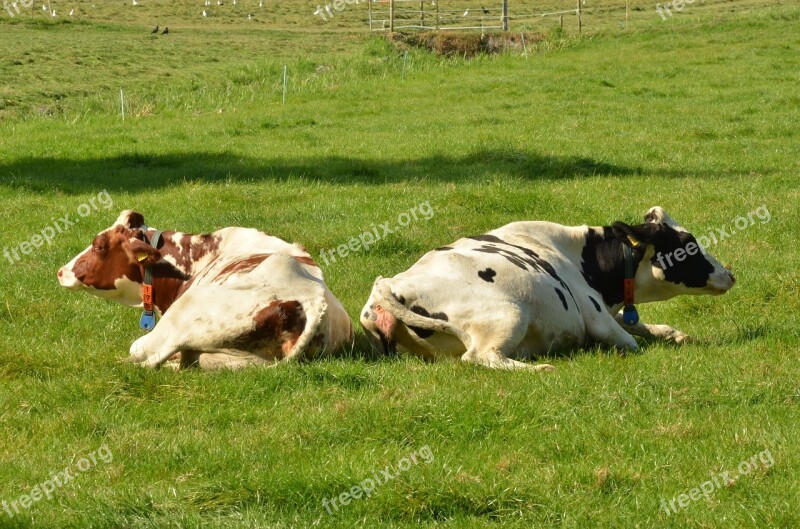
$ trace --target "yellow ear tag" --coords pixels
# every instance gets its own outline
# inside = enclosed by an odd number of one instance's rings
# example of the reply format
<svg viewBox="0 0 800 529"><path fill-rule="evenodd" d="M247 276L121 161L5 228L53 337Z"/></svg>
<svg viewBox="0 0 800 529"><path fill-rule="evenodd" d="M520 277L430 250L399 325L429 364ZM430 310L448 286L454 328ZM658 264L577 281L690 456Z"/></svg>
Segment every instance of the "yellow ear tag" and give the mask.
<svg viewBox="0 0 800 529"><path fill-rule="evenodd" d="M632 246L637 247L639 246L640 242L641 241L639 241L630 235L628 235L628 238L632 245Z"/></svg>
<svg viewBox="0 0 800 529"><path fill-rule="evenodd" d="M144 252L137 252L137 258L139 262L141 262L148 258L148 253Z"/></svg>

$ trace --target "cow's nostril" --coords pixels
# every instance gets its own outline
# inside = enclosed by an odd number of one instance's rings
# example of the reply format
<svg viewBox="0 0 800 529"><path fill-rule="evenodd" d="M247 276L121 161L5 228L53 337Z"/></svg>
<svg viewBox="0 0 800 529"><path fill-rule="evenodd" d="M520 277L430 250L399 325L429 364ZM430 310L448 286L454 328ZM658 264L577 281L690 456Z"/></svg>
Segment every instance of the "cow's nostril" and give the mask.
<svg viewBox="0 0 800 529"><path fill-rule="evenodd" d="M63 269L59 269L59 270L57 274L57 275L59 278L63 277Z"/></svg>
<svg viewBox="0 0 800 529"><path fill-rule="evenodd" d="M736 277L735 279L734 273L733 275L730 271L729 274L730 277L732 282L735 283L736 281Z"/></svg>

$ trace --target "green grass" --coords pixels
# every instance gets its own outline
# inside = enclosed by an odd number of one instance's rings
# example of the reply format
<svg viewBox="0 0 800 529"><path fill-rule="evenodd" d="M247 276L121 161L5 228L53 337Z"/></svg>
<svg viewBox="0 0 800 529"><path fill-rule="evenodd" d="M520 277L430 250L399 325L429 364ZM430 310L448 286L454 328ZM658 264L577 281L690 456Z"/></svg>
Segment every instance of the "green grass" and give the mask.
<svg viewBox="0 0 800 529"><path fill-rule="evenodd" d="M187 14L196 7L176 1L174 10L175 39L149 38L147 10L115 22L110 6L98 18L68 23L0 18L4 44L0 91L0 248L15 246L106 189L114 201L13 266L0 256L0 499L9 502L106 444L114 455L11 519L0 509L0 527L105 528L196 527L797 527L800 372L796 359L800 286L797 132L800 9L748 2L744 10L717 3L687 7L682 17L625 32L609 30L581 39L552 33L527 61L516 53L466 61L410 52L403 82L401 52L347 28L314 26L306 5L250 30L226 19L205 26ZM376 275L396 275L433 247L519 219L545 219L571 225L637 221L649 206L661 205L697 234L726 225L764 204L773 215L711 247L711 253L734 267L738 285L724 297L683 298L638 307L644 321L674 325L697 339L685 347L643 342L641 353L625 357L594 349L547 360L558 368L552 374L503 373L452 362L429 364L406 358L373 358L360 332L351 355L301 365L223 373L145 371L120 362L138 333L138 311L60 289L54 274L125 208L138 208L153 227L197 232L235 225L250 226L305 245L314 256L428 200L435 214L323 269L329 284L355 320ZM768 448L774 461L668 517L658 506ZM321 505L426 445L434 456L330 516ZM290 65L287 105L280 102L282 64ZM121 84L130 106L124 123L117 108Z"/></svg>

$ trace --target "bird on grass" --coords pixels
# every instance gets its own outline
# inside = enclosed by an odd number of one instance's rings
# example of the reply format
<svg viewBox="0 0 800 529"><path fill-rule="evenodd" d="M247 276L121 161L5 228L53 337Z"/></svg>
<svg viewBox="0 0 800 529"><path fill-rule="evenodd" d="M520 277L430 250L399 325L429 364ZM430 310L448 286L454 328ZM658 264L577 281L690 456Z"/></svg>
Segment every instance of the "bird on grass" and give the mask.
<svg viewBox="0 0 800 529"><path fill-rule="evenodd" d="M137 0L132 0L132 5L134 6L138 6L139 4Z"/></svg>
<svg viewBox="0 0 800 529"><path fill-rule="evenodd" d="M155 34L158 33L159 29L159 28L158 24L151 32L151 34Z"/></svg>
<svg viewBox="0 0 800 529"><path fill-rule="evenodd" d="M74 8L70 10L69 15L69 16L73 16L74 14Z"/></svg>
<svg viewBox="0 0 800 529"><path fill-rule="evenodd" d="M469 9L467 9L462 16L464 17L468 16L469 12Z"/></svg>
<svg viewBox="0 0 800 529"><path fill-rule="evenodd" d="M169 33L169 28L167 27L165 27L162 33L162 35L170 34Z"/></svg>
<svg viewBox="0 0 800 529"><path fill-rule="evenodd" d="M206 17L208 16L206 11L204 9L202 12L202 17Z"/></svg>
<svg viewBox="0 0 800 529"><path fill-rule="evenodd" d="M483 11L484 14L489 14L490 12L489 10L482 5L481 7Z"/></svg>

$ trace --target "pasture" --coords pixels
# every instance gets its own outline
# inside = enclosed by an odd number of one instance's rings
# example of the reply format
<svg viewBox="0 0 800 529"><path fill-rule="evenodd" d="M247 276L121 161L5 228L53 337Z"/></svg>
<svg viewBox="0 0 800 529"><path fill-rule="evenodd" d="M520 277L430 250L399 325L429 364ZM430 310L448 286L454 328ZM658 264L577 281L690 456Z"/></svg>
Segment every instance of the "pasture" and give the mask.
<svg viewBox="0 0 800 529"><path fill-rule="evenodd" d="M529 51L468 59L410 49L403 77L403 51L366 32L352 11L324 25L312 15L316 2L270 2L254 22L229 13L201 19L202 1L145 2L136 7L76 1L81 16L48 18L38 8L12 18L0 10L0 252L0 315L0 527L92 528L519 527L797 527L800 523L798 314L800 302L798 121L800 117L800 8L789 1L696 2L666 22L643 1L636 27L624 32L613 19L583 35L557 30L552 19L533 29L545 37ZM661 205L696 235L728 233L708 250L735 271L738 284L723 297L688 297L637 306L644 322L670 324L696 339L686 346L640 342L640 353L625 356L599 348L543 360L557 367L554 373L499 372L459 363L378 357L358 329L354 348L335 358L269 369L220 372L145 370L122 362L137 336L139 311L58 287L56 272L127 208L136 208L151 226L200 234L230 225L253 227L304 245L322 266L328 284L356 323L375 276L399 274L432 248L521 219L553 221L568 225L636 222L653 205ZM327 263L320 255L385 222L396 228L369 248ZM72 479L35 500L33 490L67 468ZM387 481L346 504L339 498L377 476ZM399 217L425 202L433 213L399 226ZM32 238L57 223L62 232L35 249ZM289 72L286 104L281 104L283 64ZM153 25L170 25L170 35L150 35ZM740 222L763 205L771 215ZM126 117L120 116L119 88L125 89ZM689 492L710 481L715 485L698 496Z"/></svg>

